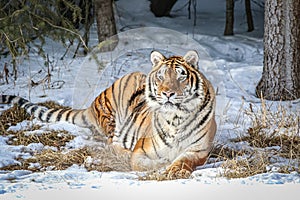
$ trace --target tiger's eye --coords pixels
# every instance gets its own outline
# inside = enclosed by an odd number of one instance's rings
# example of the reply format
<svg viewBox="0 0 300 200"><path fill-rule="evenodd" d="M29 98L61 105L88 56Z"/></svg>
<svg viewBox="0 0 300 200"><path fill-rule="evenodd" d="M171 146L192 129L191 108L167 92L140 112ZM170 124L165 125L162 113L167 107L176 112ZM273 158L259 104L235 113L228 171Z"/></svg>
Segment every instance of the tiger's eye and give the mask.
<svg viewBox="0 0 300 200"><path fill-rule="evenodd" d="M177 79L182 82L183 81L186 79L187 75L187 74L186 70L180 67L178 67L175 69L177 73Z"/></svg>

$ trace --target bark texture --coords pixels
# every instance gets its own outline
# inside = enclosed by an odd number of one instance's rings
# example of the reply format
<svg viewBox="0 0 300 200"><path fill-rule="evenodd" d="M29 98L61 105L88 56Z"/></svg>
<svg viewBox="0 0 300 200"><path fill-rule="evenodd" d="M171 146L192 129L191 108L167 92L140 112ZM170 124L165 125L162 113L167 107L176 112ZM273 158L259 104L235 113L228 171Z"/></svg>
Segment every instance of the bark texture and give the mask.
<svg viewBox="0 0 300 200"><path fill-rule="evenodd" d="M225 26L224 35L232 35L234 34L233 30L234 24L234 0L226 0L226 22Z"/></svg>
<svg viewBox="0 0 300 200"><path fill-rule="evenodd" d="M264 48L264 64L262 77L256 88L256 95L271 100L291 100L300 98L300 0L266 0L265 3Z"/></svg>
<svg viewBox="0 0 300 200"><path fill-rule="evenodd" d="M245 7L247 19L248 28L248 32L250 32L254 30L253 17L252 18L251 4L251 0L245 0Z"/></svg>
<svg viewBox="0 0 300 200"><path fill-rule="evenodd" d="M170 12L172 8L177 1L178 0L151 0L150 9L154 14L157 17L170 16Z"/></svg>
<svg viewBox="0 0 300 200"><path fill-rule="evenodd" d="M99 43L104 42L100 45L102 51L110 51L114 49L117 43L117 39L116 35L117 33L114 15L113 8L113 1L111 0L95 0L95 12L96 16L97 26L98 39ZM110 37L115 36L112 38Z"/></svg>

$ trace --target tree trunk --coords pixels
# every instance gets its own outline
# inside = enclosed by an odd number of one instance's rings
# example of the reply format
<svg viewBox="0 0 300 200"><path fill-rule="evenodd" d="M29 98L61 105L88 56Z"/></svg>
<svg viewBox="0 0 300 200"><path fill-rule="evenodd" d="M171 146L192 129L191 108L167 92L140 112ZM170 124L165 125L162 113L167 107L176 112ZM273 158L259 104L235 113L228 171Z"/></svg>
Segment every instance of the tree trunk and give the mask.
<svg viewBox="0 0 300 200"><path fill-rule="evenodd" d="M291 100L300 98L300 30L300 0L266 0L265 2L264 49L264 64L262 77L256 88L256 95L271 100Z"/></svg>
<svg viewBox="0 0 300 200"><path fill-rule="evenodd" d="M248 28L248 32L250 32L254 30L253 20L251 8L251 0L245 0L245 7L247 19Z"/></svg>
<svg viewBox="0 0 300 200"><path fill-rule="evenodd" d="M234 20L234 0L226 0L226 23L225 28L224 35L233 35L234 33L233 34Z"/></svg>
<svg viewBox="0 0 300 200"><path fill-rule="evenodd" d="M150 8L152 12L153 12L156 17L170 16L170 12L172 8L176 2L178 0L151 0Z"/></svg>
<svg viewBox="0 0 300 200"><path fill-rule="evenodd" d="M113 1L111 0L95 0L95 10L97 25L98 40L101 45L99 45L100 49L100 51L111 51L114 49L118 42L116 34L117 34L115 21L113 9ZM114 36L113 38L111 37Z"/></svg>

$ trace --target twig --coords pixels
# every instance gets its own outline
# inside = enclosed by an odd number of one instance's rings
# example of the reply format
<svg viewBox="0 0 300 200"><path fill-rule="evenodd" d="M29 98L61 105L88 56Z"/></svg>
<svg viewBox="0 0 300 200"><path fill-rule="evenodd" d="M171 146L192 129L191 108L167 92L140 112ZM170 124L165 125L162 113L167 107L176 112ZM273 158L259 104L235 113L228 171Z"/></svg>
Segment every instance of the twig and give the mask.
<svg viewBox="0 0 300 200"><path fill-rule="evenodd" d="M37 18L45 22L51 26L55 28L60 29L73 34L77 36L80 40L82 43L84 47L84 48L88 49L88 48L85 43L81 35L80 34L73 31L64 27L58 26L54 24L53 24L47 20L46 19L34 14L35 13L30 12L30 14L31 14Z"/></svg>

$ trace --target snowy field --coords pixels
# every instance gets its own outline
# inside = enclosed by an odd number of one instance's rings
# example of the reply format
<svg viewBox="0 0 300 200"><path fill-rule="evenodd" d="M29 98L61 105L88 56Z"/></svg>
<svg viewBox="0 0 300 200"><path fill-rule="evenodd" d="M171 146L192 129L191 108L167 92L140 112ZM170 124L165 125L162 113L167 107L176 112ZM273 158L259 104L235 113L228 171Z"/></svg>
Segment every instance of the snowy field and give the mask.
<svg viewBox="0 0 300 200"><path fill-rule="evenodd" d="M200 58L199 68L213 84L218 93L216 115L218 130L215 140L217 144L234 145L229 140L241 136L250 127L250 120L242 113L251 103L255 106L260 107L260 100L255 97L255 87L261 76L263 60L263 9L253 4L253 10L255 30L248 34L243 1L236 1L235 26L235 36L223 37L225 22L225 0L214 0L210 2L203 0L197 1L197 13L196 26L193 26L193 16L189 19L185 0L178 0L171 14L173 18L155 18L149 10L149 0L118 0L116 4L116 17L119 34L119 44L113 52L99 54L96 48L89 56L72 59L72 48L64 60L59 60L65 49L58 44L49 40L46 46L52 70L51 84L46 82L35 87L28 86L31 81L37 82L45 78L47 71L42 59L33 54L29 59L20 60L19 67L19 75L16 82L10 77L8 85L1 80L0 93L18 95L36 102L43 102L47 100L53 100L67 106L82 108L88 106L95 97L115 80L125 74L134 71L141 71L147 73L151 67L149 56L152 50L159 50L167 55L183 55L189 50L194 49L198 51ZM245 178L229 179L221 176L223 168L210 164L198 168L189 179L157 182L158 181L139 181L137 172L100 172L94 171L88 172L84 167L75 165L66 170L57 171L33 172L25 170L7 171L0 171L0 199L6 200L13 199L119 199L123 198L134 199L198 199L202 198L217 199L258 199L266 198L270 199L297 198L299 194L300 178L298 173L284 174L273 171ZM9 129L19 130L33 123L40 124L43 130L50 130L63 129L72 133L76 138L65 146L71 149L80 148L91 143L89 130L83 129L66 123L46 124L33 119L33 122L25 121ZM7 137L0 136L0 167L18 163L16 158L20 157L25 158L31 156L29 152L41 151L44 147L39 144L31 144L27 146L13 146L7 144ZM286 103L291 109L300 112L299 100ZM91 44L97 45L96 25L93 25L91 35ZM9 59L0 60L0 66ZM1 106L2 110L9 108Z"/></svg>

